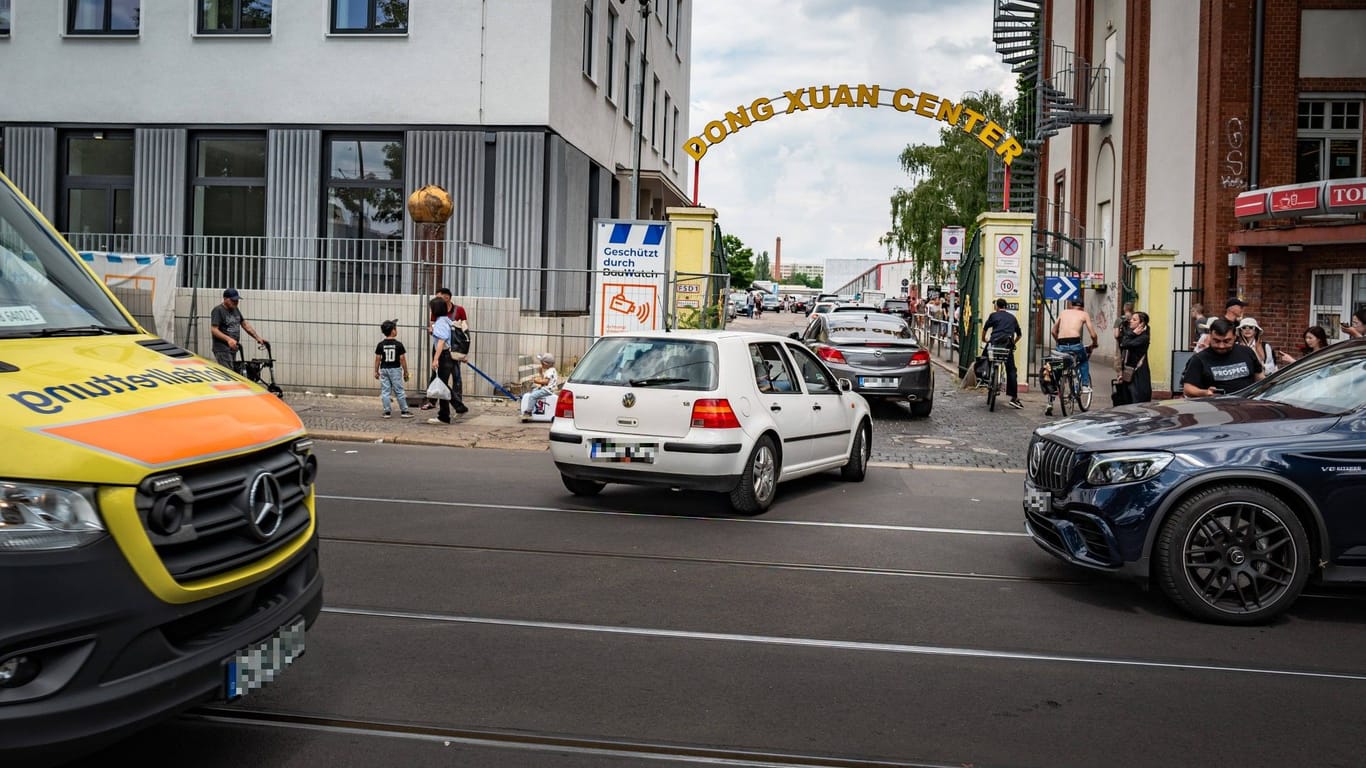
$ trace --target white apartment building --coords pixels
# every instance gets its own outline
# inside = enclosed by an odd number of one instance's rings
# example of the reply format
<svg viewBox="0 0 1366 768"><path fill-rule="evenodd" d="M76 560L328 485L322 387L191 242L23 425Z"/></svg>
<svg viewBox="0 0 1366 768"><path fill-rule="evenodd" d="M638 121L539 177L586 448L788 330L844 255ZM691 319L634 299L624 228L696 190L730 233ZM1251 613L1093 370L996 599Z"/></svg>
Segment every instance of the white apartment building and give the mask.
<svg viewBox="0 0 1366 768"><path fill-rule="evenodd" d="M171 252L189 237L258 238L263 245L361 238L391 243L380 257L406 262L417 230L404 206L410 192L432 183L451 192L455 209L444 234L448 247L479 243L504 252L524 311L576 311L586 308L582 278L564 282L554 270L587 268L592 219L599 217L662 219L667 206L687 205L685 155L678 151L687 128L692 0L234 0L0 0L0 158L5 173L78 245L154 242ZM262 251L259 266L236 285L242 289L379 290L343 268L281 269ZM642 105L639 207L632 207L633 129ZM644 100L635 92L645 51Z"/></svg>
<svg viewBox="0 0 1366 768"><path fill-rule="evenodd" d="M785 281L791 278L795 273L816 279L823 279L824 275L824 264L803 264L799 263L791 264L783 263L779 269L779 279Z"/></svg>

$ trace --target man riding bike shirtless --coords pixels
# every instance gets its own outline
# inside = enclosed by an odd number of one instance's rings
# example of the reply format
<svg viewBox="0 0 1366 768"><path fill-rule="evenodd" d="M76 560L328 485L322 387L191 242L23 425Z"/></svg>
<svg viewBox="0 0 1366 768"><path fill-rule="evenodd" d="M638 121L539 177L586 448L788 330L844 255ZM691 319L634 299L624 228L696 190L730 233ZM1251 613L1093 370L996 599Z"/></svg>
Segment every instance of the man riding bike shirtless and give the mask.
<svg viewBox="0 0 1366 768"><path fill-rule="evenodd" d="M1075 359L1078 367L1080 384L1084 392L1091 392L1091 379L1089 367L1089 353L1097 347L1097 333L1089 315L1083 308L1083 302L1079 295L1068 299L1068 306L1053 323L1051 335L1055 342L1055 350L1072 355ZM1083 328L1088 333L1090 344L1085 346L1082 342L1082 334Z"/></svg>

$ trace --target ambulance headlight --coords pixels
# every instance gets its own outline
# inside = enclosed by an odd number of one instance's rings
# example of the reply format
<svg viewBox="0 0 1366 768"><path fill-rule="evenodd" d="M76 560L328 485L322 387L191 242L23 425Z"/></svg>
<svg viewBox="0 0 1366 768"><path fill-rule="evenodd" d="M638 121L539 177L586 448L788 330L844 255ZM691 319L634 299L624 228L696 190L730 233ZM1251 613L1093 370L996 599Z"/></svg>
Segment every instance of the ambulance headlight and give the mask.
<svg viewBox="0 0 1366 768"><path fill-rule="evenodd" d="M21 482L0 481L0 552L57 550L76 548L96 541L107 534L96 511L94 488L85 487L67 487Z"/></svg>

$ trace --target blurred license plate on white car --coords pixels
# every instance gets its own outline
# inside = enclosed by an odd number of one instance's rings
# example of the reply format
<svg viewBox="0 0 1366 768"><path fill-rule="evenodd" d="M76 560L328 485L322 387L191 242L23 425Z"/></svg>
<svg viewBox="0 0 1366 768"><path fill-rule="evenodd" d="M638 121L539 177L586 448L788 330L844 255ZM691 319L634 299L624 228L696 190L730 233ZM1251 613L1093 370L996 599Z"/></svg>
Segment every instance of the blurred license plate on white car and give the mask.
<svg viewBox="0 0 1366 768"><path fill-rule="evenodd" d="M898 386L899 380L893 377L860 377L860 386L870 388L894 388Z"/></svg>
<svg viewBox="0 0 1366 768"><path fill-rule="evenodd" d="M603 439L591 439L588 446L590 459L594 461L628 463L653 463L656 454L657 444L649 443L625 443L615 442Z"/></svg>

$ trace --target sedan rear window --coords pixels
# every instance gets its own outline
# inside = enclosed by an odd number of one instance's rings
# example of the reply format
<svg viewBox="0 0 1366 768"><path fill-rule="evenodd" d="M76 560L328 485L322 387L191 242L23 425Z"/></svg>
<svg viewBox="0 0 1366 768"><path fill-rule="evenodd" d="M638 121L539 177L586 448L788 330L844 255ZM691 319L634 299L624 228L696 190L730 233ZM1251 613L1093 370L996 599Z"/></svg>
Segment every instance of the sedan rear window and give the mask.
<svg viewBox="0 0 1366 768"><path fill-rule="evenodd" d="M887 340L888 339L915 339L907 324L901 323L860 322L854 323L832 321L829 328L828 333L832 337Z"/></svg>
<svg viewBox="0 0 1366 768"><path fill-rule="evenodd" d="M631 337L605 337L594 344L574 369L568 382L597 385L709 391L717 387L717 350L714 343L705 341Z"/></svg>

